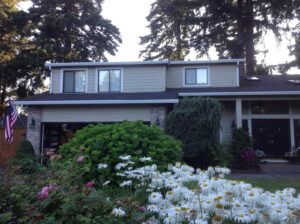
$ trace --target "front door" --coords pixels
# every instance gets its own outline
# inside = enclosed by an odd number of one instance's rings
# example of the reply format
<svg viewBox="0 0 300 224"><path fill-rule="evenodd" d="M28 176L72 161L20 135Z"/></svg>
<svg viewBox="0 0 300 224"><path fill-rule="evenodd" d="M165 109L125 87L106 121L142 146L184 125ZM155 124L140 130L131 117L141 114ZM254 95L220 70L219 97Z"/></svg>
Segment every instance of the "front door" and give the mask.
<svg viewBox="0 0 300 224"><path fill-rule="evenodd" d="M253 141L254 149L259 149L265 152L268 157L272 157L277 158L283 157L285 152L290 151L290 125L288 119L252 119L252 129Z"/></svg>

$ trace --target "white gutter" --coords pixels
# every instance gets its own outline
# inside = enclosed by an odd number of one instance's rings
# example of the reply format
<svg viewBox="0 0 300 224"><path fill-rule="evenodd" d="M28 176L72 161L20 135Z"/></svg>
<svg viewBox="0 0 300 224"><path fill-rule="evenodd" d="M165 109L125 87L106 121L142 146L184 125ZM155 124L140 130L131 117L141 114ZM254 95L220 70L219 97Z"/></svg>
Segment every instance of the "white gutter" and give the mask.
<svg viewBox="0 0 300 224"><path fill-rule="evenodd" d="M48 67L52 66L53 67L80 67L99 66L124 66L129 65L133 66L138 65L166 65L170 62L166 61L132 61L130 62L74 62L56 63L45 63L45 66Z"/></svg>
<svg viewBox="0 0 300 224"><path fill-rule="evenodd" d="M170 61L169 64L172 65L185 65L202 64L224 64L231 63L229 64L236 63L241 63L246 61L243 59L220 59L218 60L207 60L191 61Z"/></svg>
<svg viewBox="0 0 300 224"><path fill-rule="evenodd" d="M178 93L179 96L263 96L274 95L278 96L282 95L286 96L287 95L300 95L300 91L262 91L258 92L209 92L198 92L182 93Z"/></svg>
<svg viewBox="0 0 300 224"><path fill-rule="evenodd" d="M50 101L52 100L46 101L15 101L13 102L17 105L89 105L108 104L112 105L117 104L158 104L173 103L177 103L180 101L177 99L154 99L152 100L68 100Z"/></svg>
<svg viewBox="0 0 300 224"><path fill-rule="evenodd" d="M137 61L117 62L75 62L55 63L46 63L45 66L48 67L80 67L99 66L126 66L131 65L129 66L148 65L188 65L215 64L226 64L231 63L229 64L236 63L245 62L245 60L243 59L221 59L217 60L209 60L189 61L141 61Z"/></svg>

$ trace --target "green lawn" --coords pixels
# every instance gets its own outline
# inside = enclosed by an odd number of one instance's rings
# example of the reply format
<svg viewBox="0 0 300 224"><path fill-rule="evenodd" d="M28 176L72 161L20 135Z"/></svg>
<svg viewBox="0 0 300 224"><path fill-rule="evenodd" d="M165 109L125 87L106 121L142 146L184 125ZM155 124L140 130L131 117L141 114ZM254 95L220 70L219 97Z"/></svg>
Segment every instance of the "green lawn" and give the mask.
<svg viewBox="0 0 300 224"><path fill-rule="evenodd" d="M243 179L234 179L246 182L251 184L254 186L262 188L268 191L274 192L277 190L281 190L285 188L291 187L296 189L298 194L299 192L300 194L300 179L294 179L296 180L288 179L255 179L245 178Z"/></svg>

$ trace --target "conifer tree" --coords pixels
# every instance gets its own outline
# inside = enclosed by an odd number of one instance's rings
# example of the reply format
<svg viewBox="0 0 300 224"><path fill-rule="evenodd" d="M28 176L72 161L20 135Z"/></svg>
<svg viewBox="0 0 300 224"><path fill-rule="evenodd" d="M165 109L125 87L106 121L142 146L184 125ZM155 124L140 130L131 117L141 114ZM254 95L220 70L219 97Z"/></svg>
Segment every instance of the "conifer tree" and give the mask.
<svg viewBox="0 0 300 224"><path fill-rule="evenodd" d="M295 18L293 2L298 0L221 0L174 0L169 2L169 8L175 7L179 12L178 1L185 11L179 15L166 8L163 14L158 10L160 5L166 0L156 0L152 8L148 18L151 34L142 38L142 44L146 45L145 50L141 53L150 55L154 52L159 52L158 59L168 58L168 54L165 54L167 48L170 47L170 43L176 43L176 35L168 35L169 31L164 27L171 28L176 18L180 17L180 21L184 21L184 25L185 29L180 29L180 35L186 37L184 40L186 50L195 49L199 56L206 54L211 47L215 47L218 53L220 58L227 58L229 57L246 59L246 74L253 75L256 62L255 59L257 52L255 47L259 42L264 41L264 36L267 31L273 31L279 41L284 33L288 31L288 21ZM160 39L156 38L158 32L160 37L165 37L164 41L165 45L160 45ZM178 50L178 46L171 44L173 53ZM166 19L153 20L154 17ZM160 27L159 31L155 30Z"/></svg>
<svg viewBox="0 0 300 224"><path fill-rule="evenodd" d="M36 45L47 53L47 59L55 62L72 61L106 60L105 54L108 53L114 55L117 50L118 45L121 41L119 30L108 20L103 18L101 14L102 9L101 5L103 0L32 0L33 5L29 11L30 19L34 25L33 34Z"/></svg>

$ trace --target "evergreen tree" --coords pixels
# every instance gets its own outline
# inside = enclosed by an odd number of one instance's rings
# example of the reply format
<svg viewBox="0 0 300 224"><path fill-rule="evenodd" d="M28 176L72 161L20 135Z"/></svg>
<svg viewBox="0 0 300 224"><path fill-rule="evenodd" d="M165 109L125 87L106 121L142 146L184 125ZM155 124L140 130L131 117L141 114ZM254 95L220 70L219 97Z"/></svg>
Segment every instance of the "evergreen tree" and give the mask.
<svg viewBox="0 0 300 224"><path fill-rule="evenodd" d="M119 31L109 20L104 19L101 15L102 8L101 7L103 0L32 0L33 5L29 11L30 19L34 25L33 34L36 45L46 53L47 59L55 62L74 61L106 60L105 53L108 53L114 55L117 50L118 45L121 41Z"/></svg>
<svg viewBox="0 0 300 224"><path fill-rule="evenodd" d="M141 37L141 45L147 45L145 49L140 52L140 56L143 56L147 60L159 59L178 60L184 60L185 56L189 53L189 42L188 44L189 36L191 31L190 27L187 23L186 17L189 12L186 7L181 0L158 0L152 4L151 11L147 18L150 23L149 27L152 32L148 35Z"/></svg>
<svg viewBox="0 0 300 224"><path fill-rule="evenodd" d="M237 58L246 58L246 72L250 75L254 75L256 49L255 46L262 41L266 32L272 30L279 41L283 32L288 30L287 22L295 17L293 5L293 0L259 0L187 0L175 1L168 3L179 11L178 4L183 5L184 12L180 16L180 21L184 21L184 27L186 28L181 30L181 35L185 37L186 49L195 49L199 56L206 54L213 45L216 49L220 58L226 58L230 57ZM150 22L151 34L147 36L146 40L142 41L142 44L148 44L145 50L148 54L155 52L160 52L157 58L165 58L165 49L169 47L169 43L176 43L176 35L168 35L168 30L163 27L172 27L175 20L179 15L167 9L163 12L172 14L164 20L147 20ZM157 11L157 7L153 7L150 13L151 17L163 17L164 14ZM159 39L155 38L157 34L156 32L165 37L166 46L160 46ZM158 6L165 0L157 0L154 6ZM172 49L175 53L178 49L176 45ZM161 30L156 31L157 27ZM149 46L155 46L150 49Z"/></svg>
<svg viewBox="0 0 300 224"><path fill-rule="evenodd" d="M17 5L21 0L0 0L0 116L2 116L4 111L4 104L7 97L14 96L19 86L23 82L20 79L22 76L21 68L15 63L20 54L24 49L29 47L29 40L26 35L24 31L27 25L25 17L25 12L19 11Z"/></svg>

